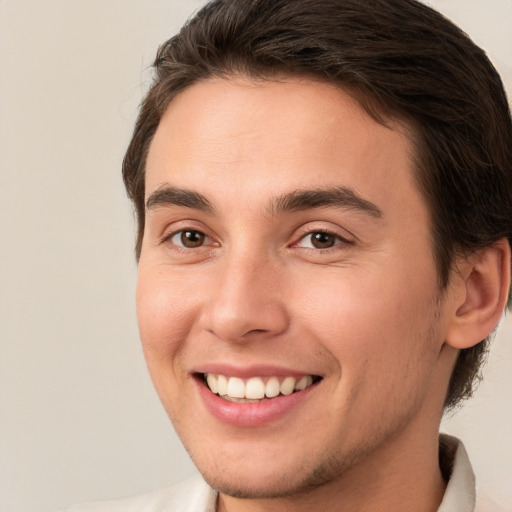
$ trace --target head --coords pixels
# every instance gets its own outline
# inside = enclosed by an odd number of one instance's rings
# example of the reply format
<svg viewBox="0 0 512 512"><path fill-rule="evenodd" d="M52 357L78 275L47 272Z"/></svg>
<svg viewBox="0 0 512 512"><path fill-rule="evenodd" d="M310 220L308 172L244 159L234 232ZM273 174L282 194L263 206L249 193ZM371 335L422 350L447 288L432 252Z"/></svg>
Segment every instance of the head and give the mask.
<svg viewBox="0 0 512 512"><path fill-rule="evenodd" d="M181 32L160 47L155 64L155 80L142 104L133 137L124 160L123 174L128 193L136 208L138 224L136 255L140 258L146 231L147 172L148 159L165 138L180 134L162 125L176 120L186 126L188 110L191 117L209 115L199 107L207 104L213 113L216 102L208 102L211 93L222 106L227 100L223 91L230 91L232 114L256 101L261 105L285 103L289 94L299 105L301 96L314 101L312 90L314 83L323 96L342 99L344 107L337 114L350 117L358 108L374 125L402 140L407 140L401 155L407 158L411 182L420 199L417 214L425 223L423 255L435 270L425 295L426 308L433 318L442 317L443 303L459 273L460 262L469 260L486 248L512 241L512 125L506 96L498 74L485 55L460 29L426 6L413 0L321 0L220 0L209 3L182 28ZM452 407L471 394L489 342L485 334L480 341L460 350L445 382L444 407ZM206 212L212 206L204 196L184 197L172 191L174 202ZM424 340L435 339L437 329L424 325ZM344 198L361 206L365 200ZM366 123L356 115L362 133ZM294 197L287 196L283 204L293 204ZM254 90L251 101L242 91ZM325 103L316 114L327 114ZM182 141L171 147L179 153ZM304 177L298 172L298 191ZM303 96L296 88L303 83ZM175 286L180 286L180 280L170 280Z"/></svg>
<svg viewBox="0 0 512 512"><path fill-rule="evenodd" d="M456 256L471 253L504 237L512 241L512 127L506 94L498 74L484 53L458 28L438 13L416 1L375 0L366 4L355 0L318 2L313 0L289 1L228 1L210 2L172 38L160 47L155 63L155 80L142 104L134 133L123 164L123 175L128 194L135 206L137 217L136 258L140 256L145 223L145 164L152 138L168 105L176 95L191 85L212 77L246 76L260 80L273 80L279 76L305 76L336 85L353 96L373 118L383 123L392 116L402 119L411 127L415 153L414 179L430 210L431 236L440 287L447 287ZM460 352L447 395L446 406L451 408L472 395L490 341L487 337L481 343Z"/></svg>

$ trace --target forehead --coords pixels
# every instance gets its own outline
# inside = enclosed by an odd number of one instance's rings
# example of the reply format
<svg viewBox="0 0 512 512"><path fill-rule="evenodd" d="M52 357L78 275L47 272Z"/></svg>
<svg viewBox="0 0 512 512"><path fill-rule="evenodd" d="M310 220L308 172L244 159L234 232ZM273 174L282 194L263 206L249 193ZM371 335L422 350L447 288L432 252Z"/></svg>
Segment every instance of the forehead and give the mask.
<svg viewBox="0 0 512 512"><path fill-rule="evenodd" d="M209 196L217 194L219 199L233 196L248 200L251 204L272 194L279 195L293 190L340 186L345 186L385 208L395 201L421 201L413 180L413 152L406 125L394 121L385 126L376 122L361 107L355 99L334 85L307 79L292 78L272 81L255 81L240 78L236 79L213 79L192 85L173 99L163 117L152 142L147 160L146 197L159 187L166 184L196 190ZM217 189L222 181L222 190Z"/></svg>

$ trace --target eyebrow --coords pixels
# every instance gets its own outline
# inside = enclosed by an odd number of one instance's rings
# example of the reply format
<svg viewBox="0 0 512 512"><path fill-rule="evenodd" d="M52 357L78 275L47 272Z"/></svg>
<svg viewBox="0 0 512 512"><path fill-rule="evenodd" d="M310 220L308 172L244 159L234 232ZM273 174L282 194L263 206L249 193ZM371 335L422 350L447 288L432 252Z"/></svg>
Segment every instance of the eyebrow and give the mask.
<svg viewBox="0 0 512 512"><path fill-rule="evenodd" d="M333 188L306 190L296 190L277 197L271 200L268 210L272 216L288 212L299 211L324 207L334 207L355 210L380 220L383 216L382 210L378 206L356 194L352 189L345 187L335 187ZM212 214L215 210L213 206L205 196L197 192L168 185L157 188L146 201L146 210L152 210L160 206L182 206Z"/></svg>
<svg viewBox="0 0 512 512"><path fill-rule="evenodd" d="M373 218L379 219L383 217L383 212L377 205L361 197L351 189L346 187L336 187L332 188L308 190L297 190L280 196L272 201L269 210L272 215L293 211L300 211L310 209L325 207L334 207L354 210L368 215Z"/></svg>
<svg viewBox="0 0 512 512"><path fill-rule="evenodd" d="M146 202L146 210L152 210L160 206L170 206L170 205L187 207L208 213L213 213L214 209L212 205L205 196L196 192L189 190L166 185L158 188L149 196Z"/></svg>

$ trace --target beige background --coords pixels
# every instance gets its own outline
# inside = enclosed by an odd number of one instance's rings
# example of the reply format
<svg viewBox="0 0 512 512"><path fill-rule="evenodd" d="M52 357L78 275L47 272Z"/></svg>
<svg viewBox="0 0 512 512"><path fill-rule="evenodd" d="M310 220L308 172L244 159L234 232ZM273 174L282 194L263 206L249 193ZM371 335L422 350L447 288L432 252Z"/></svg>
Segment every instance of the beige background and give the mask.
<svg viewBox="0 0 512 512"><path fill-rule="evenodd" d="M47 512L74 502L126 496L167 485L195 471L177 440L149 382L139 346L134 307L135 265L132 255L133 221L120 179L120 164L157 45L171 35L202 1L186 0L0 0L0 499L0 512ZM464 438L480 479L499 499L512 501L512 490L506 484L512 480L512 406L512 322L510 318L502 325L479 394L461 413L445 422L445 429ZM508 82L509 95L512 89L512 0L438 0L432 3L455 20L486 48Z"/></svg>

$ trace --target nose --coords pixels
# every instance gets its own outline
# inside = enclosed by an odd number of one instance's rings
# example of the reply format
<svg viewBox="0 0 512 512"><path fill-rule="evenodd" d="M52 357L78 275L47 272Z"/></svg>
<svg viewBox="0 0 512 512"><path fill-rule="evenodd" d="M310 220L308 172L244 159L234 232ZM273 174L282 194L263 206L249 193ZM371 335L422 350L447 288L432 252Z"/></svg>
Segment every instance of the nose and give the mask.
<svg viewBox="0 0 512 512"><path fill-rule="evenodd" d="M283 272L277 263L249 254L230 257L221 264L214 282L214 286L204 307L201 317L202 327L226 342L242 343L254 339L268 339L273 338L286 331L289 324L289 318L282 291Z"/></svg>

